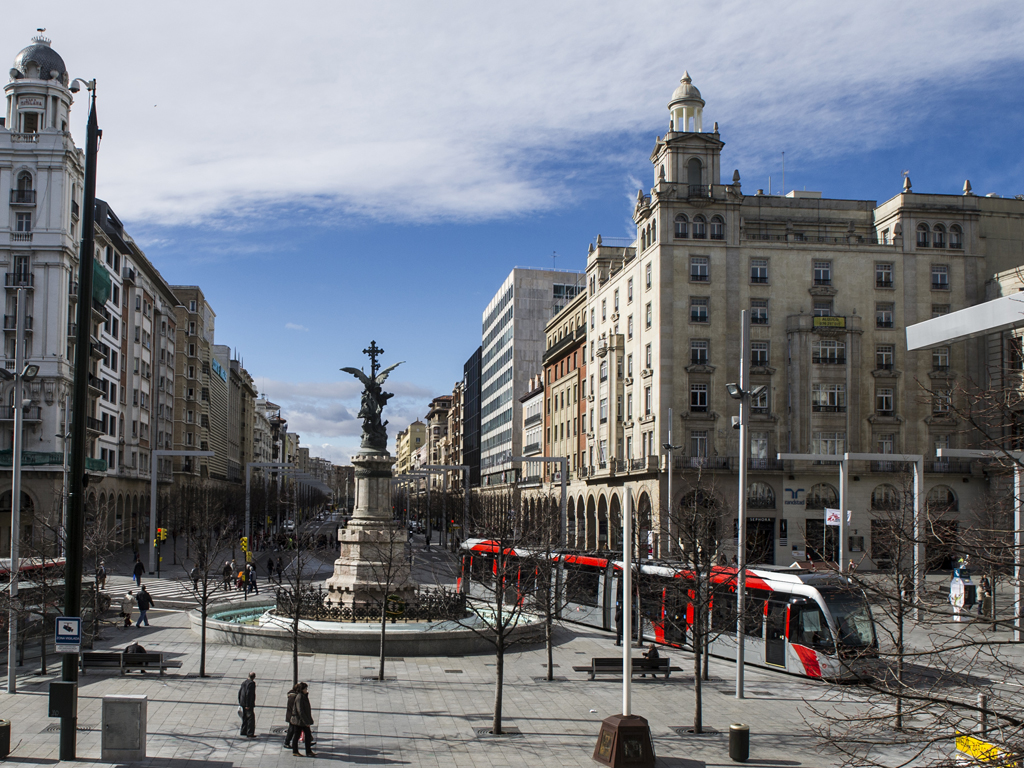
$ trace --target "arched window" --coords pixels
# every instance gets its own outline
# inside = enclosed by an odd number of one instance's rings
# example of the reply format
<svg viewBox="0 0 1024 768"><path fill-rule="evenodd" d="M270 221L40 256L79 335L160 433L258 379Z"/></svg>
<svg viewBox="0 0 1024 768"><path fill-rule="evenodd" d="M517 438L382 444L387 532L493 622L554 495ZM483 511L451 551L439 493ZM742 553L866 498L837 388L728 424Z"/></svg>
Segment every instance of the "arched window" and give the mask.
<svg viewBox="0 0 1024 768"><path fill-rule="evenodd" d="M922 248L929 247L929 226L923 223L918 225L917 230L917 246Z"/></svg>
<svg viewBox="0 0 1024 768"><path fill-rule="evenodd" d="M933 246L936 248L946 248L946 232L945 227L941 224L936 224L933 231Z"/></svg>
<svg viewBox="0 0 1024 768"><path fill-rule="evenodd" d="M33 181L31 173L27 171L22 171L17 178L17 187L19 191L30 190L33 188Z"/></svg>
<svg viewBox="0 0 1024 768"><path fill-rule="evenodd" d="M710 224L710 239L719 240L724 240L724 221L721 216L716 215L712 217Z"/></svg>
<svg viewBox="0 0 1024 768"><path fill-rule="evenodd" d="M894 511L899 509L900 503L900 495L898 490L893 486L889 484L881 484L873 490L871 498L871 509L882 511Z"/></svg>
<svg viewBox="0 0 1024 768"><path fill-rule="evenodd" d="M35 193L33 189L33 179L31 174L27 171L21 171L17 178L17 188L13 194L12 203L31 204L35 202Z"/></svg>
<svg viewBox="0 0 1024 768"><path fill-rule="evenodd" d="M960 226L955 224L950 227L949 234L949 248L962 249L963 245L962 230Z"/></svg>
<svg viewBox="0 0 1024 768"><path fill-rule="evenodd" d="M698 215L694 217L693 224L693 238L698 239L706 239L707 235L706 224L706 218L702 215Z"/></svg>
<svg viewBox="0 0 1024 768"><path fill-rule="evenodd" d="M689 222L688 217L684 214L679 214L675 219L675 238L687 238L689 233Z"/></svg>
<svg viewBox="0 0 1024 768"><path fill-rule="evenodd" d="M838 508L838 493L834 487L827 483L821 483L813 486L807 495L805 501L805 509L813 509Z"/></svg>
<svg viewBox="0 0 1024 768"><path fill-rule="evenodd" d="M653 244L657 239L657 220L652 218L651 227L651 243Z"/></svg>
<svg viewBox="0 0 1024 768"><path fill-rule="evenodd" d="M776 505L774 492L771 486L763 482L754 482L748 487L747 496L747 507L750 509L775 509Z"/></svg>
<svg viewBox="0 0 1024 768"><path fill-rule="evenodd" d="M646 228L642 228L640 231L639 241L640 243L640 251L646 250Z"/></svg>
<svg viewBox="0 0 1024 768"><path fill-rule="evenodd" d="M702 162L697 158L691 158L687 164L687 179L691 194L701 191L702 186Z"/></svg>
<svg viewBox="0 0 1024 768"><path fill-rule="evenodd" d="M927 502L929 513L934 515L938 515L947 512L951 512L958 511L958 501L956 496L952 489L944 485L939 485L930 490L927 497Z"/></svg>

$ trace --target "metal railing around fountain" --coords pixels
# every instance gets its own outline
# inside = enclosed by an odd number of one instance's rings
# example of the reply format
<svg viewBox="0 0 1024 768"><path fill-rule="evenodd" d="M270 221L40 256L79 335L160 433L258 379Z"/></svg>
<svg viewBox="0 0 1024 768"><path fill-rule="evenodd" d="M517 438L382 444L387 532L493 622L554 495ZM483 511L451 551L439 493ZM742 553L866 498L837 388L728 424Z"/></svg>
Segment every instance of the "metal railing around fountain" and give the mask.
<svg viewBox="0 0 1024 768"><path fill-rule="evenodd" d="M468 615L465 595L440 589L430 590L423 587L411 598L390 597L387 601L386 613L393 624L398 621L432 621L460 620ZM330 593L321 587L303 589L299 593L299 618L307 620L343 622L371 622L380 620L382 606L379 601L353 604L338 604L327 600ZM278 588L275 612L280 617L294 618L296 606L294 592L287 588Z"/></svg>

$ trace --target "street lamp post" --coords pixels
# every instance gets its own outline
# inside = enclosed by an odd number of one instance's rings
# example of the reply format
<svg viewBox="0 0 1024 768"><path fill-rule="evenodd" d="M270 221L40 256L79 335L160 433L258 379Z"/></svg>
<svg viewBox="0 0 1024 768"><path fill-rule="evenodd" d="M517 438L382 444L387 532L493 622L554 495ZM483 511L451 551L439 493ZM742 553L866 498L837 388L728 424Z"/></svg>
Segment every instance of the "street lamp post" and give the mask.
<svg viewBox="0 0 1024 768"><path fill-rule="evenodd" d="M667 451L668 459L667 476L668 474L667 493L668 497L666 529L667 545L665 549L666 553L671 556L674 532L672 519L673 491L673 452L680 449L683 446L673 445L672 440L673 418L673 411L670 407L668 410L668 419L667 442L663 443L663 448Z"/></svg>
<svg viewBox="0 0 1024 768"><path fill-rule="evenodd" d="M39 370L38 365L26 365L24 348L26 317L25 288L17 288L15 369L13 373L4 368L0 370L0 378L14 381L13 415L12 466L11 547L10 566L10 593L7 693L17 693L16 654L18 627L17 603L20 571L20 535L21 477L23 429L23 383L35 378Z"/></svg>

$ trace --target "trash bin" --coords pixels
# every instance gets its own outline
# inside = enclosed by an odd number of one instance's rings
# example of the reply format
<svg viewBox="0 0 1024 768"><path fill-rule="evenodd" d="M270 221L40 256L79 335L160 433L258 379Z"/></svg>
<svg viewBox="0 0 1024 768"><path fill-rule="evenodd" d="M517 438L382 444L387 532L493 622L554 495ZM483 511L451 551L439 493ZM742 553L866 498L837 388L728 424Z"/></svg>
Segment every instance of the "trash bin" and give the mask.
<svg viewBox="0 0 1024 768"><path fill-rule="evenodd" d="M746 762L749 757L749 725L735 723L730 725L729 736L729 758L735 762Z"/></svg>
<svg viewBox="0 0 1024 768"><path fill-rule="evenodd" d="M0 720L0 759L5 759L9 756L11 741L11 722L8 720Z"/></svg>

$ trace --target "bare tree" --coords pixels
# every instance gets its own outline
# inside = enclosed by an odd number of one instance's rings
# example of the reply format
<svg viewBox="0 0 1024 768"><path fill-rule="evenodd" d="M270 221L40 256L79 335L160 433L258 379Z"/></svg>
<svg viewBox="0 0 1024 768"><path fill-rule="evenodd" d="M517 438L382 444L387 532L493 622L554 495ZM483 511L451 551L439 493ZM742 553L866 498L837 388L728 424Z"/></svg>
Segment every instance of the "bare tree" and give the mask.
<svg viewBox="0 0 1024 768"><path fill-rule="evenodd" d="M287 550L287 562L283 563L283 573L279 571L280 586L277 591L277 613L288 618L291 624L293 685L299 683L299 649L301 633L301 621L304 615L315 615L318 606L322 604L322 597L313 588L313 582L326 558L332 557L333 551L317 547L317 538L310 528L297 523Z"/></svg>
<svg viewBox="0 0 1024 768"><path fill-rule="evenodd" d="M369 566L376 589L370 596L371 604L378 609L380 621L380 638L378 680L383 682L385 673L387 626L390 613L401 609L400 597L393 595L394 591L407 585L410 579L410 563L406 551L408 536L407 529L392 520L391 524L382 525L369 532L373 539L365 549L368 556L365 564ZM352 604L353 611L357 610L357 606Z"/></svg>

